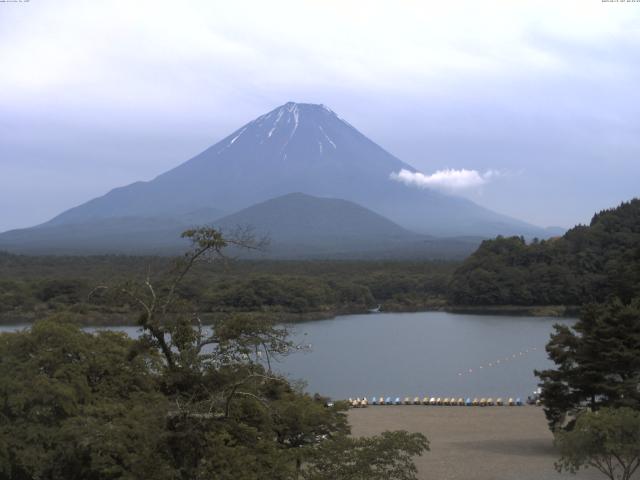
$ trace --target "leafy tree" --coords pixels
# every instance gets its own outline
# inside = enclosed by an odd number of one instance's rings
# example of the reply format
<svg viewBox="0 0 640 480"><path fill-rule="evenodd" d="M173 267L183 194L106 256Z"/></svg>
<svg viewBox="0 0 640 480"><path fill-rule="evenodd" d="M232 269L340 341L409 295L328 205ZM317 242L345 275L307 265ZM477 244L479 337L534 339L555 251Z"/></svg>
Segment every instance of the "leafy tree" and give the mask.
<svg viewBox="0 0 640 480"><path fill-rule="evenodd" d="M316 454L305 467L303 474L304 480L331 480L335 479L350 480L415 480L417 471L412 458L429 450L429 443L424 435L417 433L399 432L385 432L378 436L357 438L341 437L322 443L317 447Z"/></svg>
<svg viewBox="0 0 640 480"><path fill-rule="evenodd" d="M596 469L612 480L630 480L640 466L640 412L626 407L617 409L603 408L596 412L586 411L579 415L573 429L569 431L561 431L556 433L555 442L560 451L561 457L555 466L559 472L564 471L576 472L580 469L591 467Z"/></svg>
<svg viewBox="0 0 640 480"><path fill-rule="evenodd" d="M271 370L271 357L286 354L292 349L286 330L257 316L236 315L217 320L213 325L203 325L198 312L198 302L190 289L182 289L187 274L202 260L227 262L222 252L229 245L251 248L256 246L250 236L225 237L213 229L200 228L184 233L194 246L165 276L154 280L149 274L142 283L129 282L117 288L117 293L139 308L138 323L143 334L136 340L114 332L87 333L59 317L35 323L30 331L0 334L0 480L88 479L92 480L149 478L188 480L206 478L225 480L292 479L314 472L321 476L325 465L336 462L334 445L339 445L346 459L340 468L333 468L331 478L354 478L360 468L367 476L387 474L399 479L412 478L416 470L410 458L426 450L426 438L397 431L372 439L349 439L344 404L328 407L324 398L307 395ZM97 291L113 290L104 286Z"/></svg>
<svg viewBox="0 0 640 480"><path fill-rule="evenodd" d="M167 399L156 390L155 372L159 365L159 358L152 350L130 359L129 352L134 342L123 334L112 332L102 332L92 335L81 331L62 317L36 323L31 330L0 336L0 463L0 478L16 480L29 479L143 478L150 475L160 479L171 478L162 443L165 417L168 408Z"/></svg>
<svg viewBox="0 0 640 480"><path fill-rule="evenodd" d="M602 305L592 305L585 309L581 318L573 327L557 324L546 349L550 357L558 368L536 372L542 382L542 400L547 418L552 429L559 427L586 407L595 410L603 406L640 408L640 298L626 305L619 300L614 300Z"/></svg>

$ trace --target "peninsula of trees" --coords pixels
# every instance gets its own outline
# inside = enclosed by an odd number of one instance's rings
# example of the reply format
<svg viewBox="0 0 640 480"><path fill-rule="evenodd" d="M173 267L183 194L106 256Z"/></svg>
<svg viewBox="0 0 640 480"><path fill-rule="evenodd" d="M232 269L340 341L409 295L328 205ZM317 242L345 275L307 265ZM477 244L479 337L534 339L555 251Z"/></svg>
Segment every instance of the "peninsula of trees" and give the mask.
<svg viewBox="0 0 640 480"><path fill-rule="evenodd" d="M576 226L561 237L527 243L522 237L501 237L483 242L477 251L468 258L454 273L449 286L448 300L451 305L583 305L594 302L601 302L616 296L626 303L640 294L640 199L634 199L613 209L601 211L594 216L589 226Z"/></svg>

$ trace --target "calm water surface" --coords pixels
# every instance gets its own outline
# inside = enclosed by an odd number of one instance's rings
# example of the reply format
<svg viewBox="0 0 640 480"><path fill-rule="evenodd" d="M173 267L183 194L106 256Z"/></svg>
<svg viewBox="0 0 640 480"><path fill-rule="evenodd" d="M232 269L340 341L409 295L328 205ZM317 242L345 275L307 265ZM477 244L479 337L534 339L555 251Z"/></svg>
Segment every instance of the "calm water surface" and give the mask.
<svg viewBox="0 0 640 480"><path fill-rule="evenodd" d="M371 396L456 396L527 397L537 386L537 380L533 373L533 369L542 369L551 365L544 349L555 322L574 322L555 318L449 314L442 312L423 312L419 313L392 313L344 316L329 320L300 324L295 327L295 340L312 345L312 352L292 355L279 364L279 369L291 377L305 379L311 392L321 392L336 398Z"/></svg>
<svg viewBox="0 0 640 480"><path fill-rule="evenodd" d="M526 397L537 387L537 380L533 373L533 369L542 369L551 365L544 350L554 323L573 321L554 318L453 314L441 312L421 312L417 313L388 313L340 316L334 319L303 323L292 326L293 340L298 343L312 346L309 352L298 352L280 360L274 367L292 379L305 379L310 392L320 392L335 398L384 396L497 397ZM138 332L137 327L113 327L135 337ZM20 326L0 326L0 331L14 330Z"/></svg>

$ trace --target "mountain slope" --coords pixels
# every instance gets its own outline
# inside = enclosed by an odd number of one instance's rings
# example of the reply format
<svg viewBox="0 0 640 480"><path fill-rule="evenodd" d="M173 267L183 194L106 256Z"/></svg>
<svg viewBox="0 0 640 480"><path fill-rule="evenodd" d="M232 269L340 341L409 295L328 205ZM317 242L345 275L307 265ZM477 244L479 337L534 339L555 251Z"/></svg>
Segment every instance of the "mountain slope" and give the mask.
<svg viewBox="0 0 640 480"><path fill-rule="evenodd" d="M179 247L184 250L188 247L188 243L180 240L180 234L193 224L166 217L155 218L149 217L118 217L114 218L96 219L70 224L48 224L33 228L8 231L0 235L0 250L25 254L52 254L56 255L120 253L133 254L176 254Z"/></svg>
<svg viewBox="0 0 640 480"><path fill-rule="evenodd" d="M188 247L188 243L180 239L181 232L193 226L208 223L225 215L222 211L212 208L204 208L179 215L171 216L129 216L100 218L92 217L83 222L65 223L50 222L33 228L11 230L0 235L0 250L31 254L90 254L113 253L154 254L175 254L177 248L183 249Z"/></svg>
<svg viewBox="0 0 640 480"><path fill-rule="evenodd" d="M115 253L139 254L143 253L178 254L189 245L180 235L184 230L197 224L210 224L230 235L238 228L250 227L257 238L269 238L269 243L264 250L236 252L247 258L284 258L289 259L314 258L463 258L472 252L480 242L480 238L443 239L416 234L401 227L382 216L350 201L315 197L300 193L293 193L265 201L214 221L188 222L193 218L188 216L182 221L169 218L130 217L107 218L80 223L44 225L36 228L12 231L0 236L0 248L22 253L84 254Z"/></svg>
<svg viewBox="0 0 640 480"><path fill-rule="evenodd" d="M391 173L404 169L416 170L388 153L324 106L311 104L298 104L290 102L252 121L190 160L148 182L139 182L113 190L107 194L65 212L48 222L53 225L80 223L93 219L129 216L151 217L180 215L185 212L212 207L232 212L265 200L293 192L350 200L385 216L408 229L434 235L475 235L520 234L528 236L545 236L544 230L488 210L468 200L434 191L411 188L390 179Z"/></svg>

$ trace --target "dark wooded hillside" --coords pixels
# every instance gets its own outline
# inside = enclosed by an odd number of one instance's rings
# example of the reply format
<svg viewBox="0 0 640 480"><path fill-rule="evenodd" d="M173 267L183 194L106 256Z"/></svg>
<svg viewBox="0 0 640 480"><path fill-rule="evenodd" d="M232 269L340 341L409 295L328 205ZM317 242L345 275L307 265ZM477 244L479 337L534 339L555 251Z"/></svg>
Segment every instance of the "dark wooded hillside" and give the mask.
<svg viewBox="0 0 640 480"><path fill-rule="evenodd" d="M570 230L562 237L528 243L521 237L499 237L494 240L484 241L476 252L463 263L454 273L448 296L450 303L465 305L580 305L592 302L600 302L615 295L626 302L640 294L640 199L634 199L615 208L601 211L594 216L589 226L577 226Z"/></svg>

